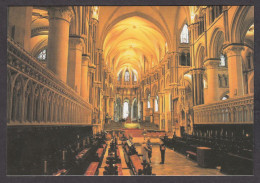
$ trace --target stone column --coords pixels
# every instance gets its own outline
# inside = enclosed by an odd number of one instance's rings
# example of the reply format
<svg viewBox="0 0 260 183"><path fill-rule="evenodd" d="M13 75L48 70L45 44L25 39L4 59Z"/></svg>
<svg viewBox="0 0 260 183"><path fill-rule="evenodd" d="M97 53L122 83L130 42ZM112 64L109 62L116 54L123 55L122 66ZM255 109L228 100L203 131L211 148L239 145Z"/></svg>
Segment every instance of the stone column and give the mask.
<svg viewBox="0 0 260 183"><path fill-rule="evenodd" d="M193 102L194 106L197 105L204 104L204 93L203 78L203 74L204 70L201 68L195 68L197 69L193 69L191 73L192 73L192 86L193 98Z"/></svg>
<svg viewBox="0 0 260 183"><path fill-rule="evenodd" d="M169 129L168 124L169 124L168 121L171 120L170 118L170 114L168 117L168 115L170 112L170 104L171 106L170 99L170 93L171 95L170 90L168 94L168 90L166 94L165 92L165 130L167 133Z"/></svg>
<svg viewBox="0 0 260 183"><path fill-rule="evenodd" d="M146 113L147 103L147 99L143 99L143 120L144 122L147 114Z"/></svg>
<svg viewBox="0 0 260 183"><path fill-rule="evenodd" d="M49 17L49 25L48 46L47 58L48 60L47 65L49 69L55 73L59 79L66 83L67 79L67 72L68 54L69 32L69 27L70 21L73 15L73 12L71 7L53 7L48 9Z"/></svg>
<svg viewBox="0 0 260 183"><path fill-rule="evenodd" d="M207 95L208 102L206 103L211 103L218 100L218 90L219 86L218 81L218 68L220 61L218 58L210 58L205 61L204 64L207 70L206 69L207 74L208 84L208 91Z"/></svg>
<svg viewBox="0 0 260 183"><path fill-rule="evenodd" d="M150 122L153 123L154 123L154 108L155 110L154 105L155 105L154 102L155 98L156 97L152 96L150 98L150 108L151 106L150 111Z"/></svg>
<svg viewBox="0 0 260 183"><path fill-rule="evenodd" d="M81 74L81 96L87 101L89 101L89 91L88 74L88 69L89 59L89 55L83 54L82 57Z"/></svg>
<svg viewBox="0 0 260 183"><path fill-rule="evenodd" d="M244 48L244 46L240 44L230 44L224 47L224 53L226 53L228 62L228 66L229 82L229 97L231 98L244 95L244 82L243 78L242 61L241 52Z"/></svg>
<svg viewBox="0 0 260 183"><path fill-rule="evenodd" d="M113 98L110 98L110 106L111 106L110 110L111 108L110 113L111 119L114 119L114 103Z"/></svg>
<svg viewBox="0 0 260 183"><path fill-rule="evenodd" d="M30 52L30 47L31 31L32 13L33 7L31 6L19 6L15 7L9 7L8 10L8 33L12 38L13 39L21 45L22 45L25 50L29 52Z"/></svg>
<svg viewBox="0 0 260 183"><path fill-rule="evenodd" d="M110 112L110 103L109 96L106 96L106 114L109 114Z"/></svg>
<svg viewBox="0 0 260 183"><path fill-rule="evenodd" d="M166 128L162 128L162 120L165 119L165 113L163 109L164 107L164 94L165 93L162 92L158 93L159 99L159 117L160 115L159 119L160 117L159 122L159 129L162 130Z"/></svg>
<svg viewBox="0 0 260 183"><path fill-rule="evenodd" d="M82 56L82 41L80 37L73 37L75 36L69 38L69 46L68 63L67 82L68 85L72 88L79 94L80 94L81 90L81 74Z"/></svg>

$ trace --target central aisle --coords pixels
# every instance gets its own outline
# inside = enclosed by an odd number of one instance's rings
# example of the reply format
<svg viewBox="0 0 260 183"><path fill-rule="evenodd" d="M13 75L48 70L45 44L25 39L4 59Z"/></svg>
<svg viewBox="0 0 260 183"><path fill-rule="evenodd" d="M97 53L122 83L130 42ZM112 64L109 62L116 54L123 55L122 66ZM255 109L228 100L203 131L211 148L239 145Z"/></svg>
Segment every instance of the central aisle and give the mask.
<svg viewBox="0 0 260 183"><path fill-rule="evenodd" d="M156 176L163 175L224 175L217 169L206 168L202 168L197 165L197 162L187 159L184 155L177 153L172 150L167 148L165 155L165 164L160 164L161 160L161 156L160 152L159 145L153 145L152 152L152 161L151 166L152 164L152 173L158 175ZM141 146L136 146L136 149L140 155L141 152Z"/></svg>
<svg viewBox="0 0 260 183"><path fill-rule="evenodd" d="M124 153L123 150L122 145L118 145L118 147L120 155L121 160L122 170L124 176L129 176L131 175L130 170L127 165L124 157ZM97 175L103 175L104 169L105 171L105 166L107 166L106 161L108 154L108 150L110 146L110 141L105 143L107 143L107 145L106 152L105 152L103 160L101 165L99 169L99 174Z"/></svg>

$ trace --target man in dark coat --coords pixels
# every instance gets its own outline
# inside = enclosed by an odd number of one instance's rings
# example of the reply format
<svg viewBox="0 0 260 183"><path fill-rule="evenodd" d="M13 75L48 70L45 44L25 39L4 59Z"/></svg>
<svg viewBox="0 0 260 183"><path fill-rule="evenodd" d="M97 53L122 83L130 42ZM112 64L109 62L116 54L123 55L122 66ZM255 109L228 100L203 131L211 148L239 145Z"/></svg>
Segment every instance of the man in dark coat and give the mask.
<svg viewBox="0 0 260 183"><path fill-rule="evenodd" d="M164 143L161 143L160 147L161 155L161 160L160 164L164 164L165 156L165 152L166 148Z"/></svg>

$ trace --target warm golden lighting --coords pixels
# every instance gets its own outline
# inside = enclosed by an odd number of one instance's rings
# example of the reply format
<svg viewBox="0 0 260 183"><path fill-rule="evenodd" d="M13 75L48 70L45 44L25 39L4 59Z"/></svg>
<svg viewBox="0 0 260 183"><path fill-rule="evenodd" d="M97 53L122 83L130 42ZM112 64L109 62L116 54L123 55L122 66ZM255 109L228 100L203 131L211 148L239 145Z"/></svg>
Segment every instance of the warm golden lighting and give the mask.
<svg viewBox="0 0 260 183"><path fill-rule="evenodd" d="M134 16L123 20L114 25L107 35L104 44L103 48L105 61L108 63L113 63L110 61L114 59L114 69L118 71L123 67L127 67L135 69L138 73L143 72L144 66L143 54L147 59L149 64L153 65L152 62L155 62L157 65L166 52L167 46L166 41L164 37L159 28L151 22L138 16Z"/></svg>
<svg viewBox="0 0 260 183"><path fill-rule="evenodd" d="M93 6L92 11L92 18L98 20L99 13L99 9L98 6Z"/></svg>

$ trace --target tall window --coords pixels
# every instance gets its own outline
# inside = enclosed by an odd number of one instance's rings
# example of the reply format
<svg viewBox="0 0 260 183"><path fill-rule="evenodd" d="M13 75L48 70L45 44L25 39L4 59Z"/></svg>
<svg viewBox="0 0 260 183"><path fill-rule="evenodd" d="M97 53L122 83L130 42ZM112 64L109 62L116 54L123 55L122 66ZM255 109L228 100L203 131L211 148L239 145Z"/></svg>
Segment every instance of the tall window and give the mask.
<svg viewBox="0 0 260 183"><path fill-rule="evenodd" d="M135 74L133 72L133 76L135 83L137 80L137 78Z"/></svg>
<svg viewBox="0 0 260 183"><path fill-rule="evenodd" d="M189 43L189 39L188 26L186 23L183 27L180 38L182 44L183 43Z"/></svg>
<svg viewBox="0 0 260 183"><path fill-rule="evenodd" d="M152 107L150 105L150 94L148 95L147 108L148 108Z"/></svg>
<svg viewBox="0 0 260 183"><path fill-rule="evenodd" d="M125 81L128 82L130 81L130 75L128 69L125 73Z"/></svg>
<svg viewBox="0 0 260 183"><path fill-rule="evenodd" d="M187 53L187 54L183 52L182 52L180 56L180 65L185 66L190 66L190 53Z"/></svg>
<svg viewBox="0 0 260 183"><path fill-rule="evenodd" d="M129 106L128 102L125 101L123 105L123 118L126 119L128 117L129 113Z"/></svg>
<svg viewBox="0 0 260 183"><path fill-rule="evenodd" d="M221 54L220 57L220 62L219 66L224 67L226 66L226 59L225 55Z"/></svg>
<svg viewBox="0 0 260 183"><path fill-rule="evenodd" d="M159 100L158 94L155 99L155 112L158 112L159 107L158 103L160 102L158 102Z"/></svg>
<svg viewBox="0 0 260 183"><path fill-rule="evenodd" d="M37 59L41 61L46 61L47 57L47 50L45 49L43 50L38 54Z"/></svg>

